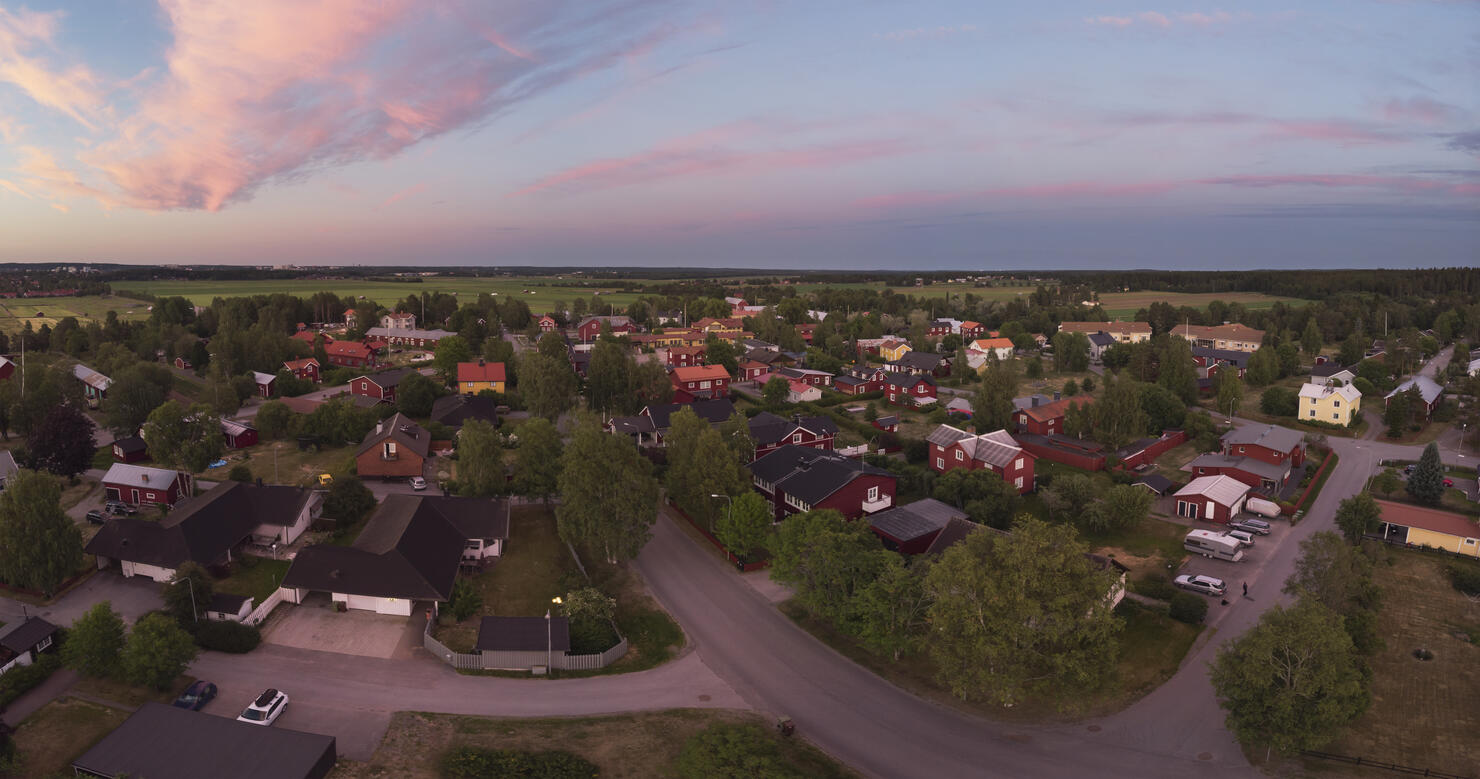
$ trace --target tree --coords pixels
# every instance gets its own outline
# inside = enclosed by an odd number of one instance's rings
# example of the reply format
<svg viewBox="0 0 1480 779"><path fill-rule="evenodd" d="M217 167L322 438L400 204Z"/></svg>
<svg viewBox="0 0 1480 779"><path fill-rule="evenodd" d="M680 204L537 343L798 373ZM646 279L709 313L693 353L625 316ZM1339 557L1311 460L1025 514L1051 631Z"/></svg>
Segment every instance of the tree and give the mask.
<svg viewBox="0 0 1480 779"><path fill-rule="evenodd" d="M608 413L615 411L630 398L631 383L635 362L624 345L616 339L604 336L598 340L592 351L587 371L586 394L589 408L594 411Z"/></svg>
<svg viewBox="0 0 1480 779"><path fill-rule="evenodd" d="M1299 398L1295 391L1284 387L1271 386L1261 394L1260 409L1263 413L1273 416L1288 417L1296 417L1298 413Z"/></svg>
<svg viewBox="0 0 1480 779"><path fill-rule="evenodd" d="M402 380L396 390L396 404L400 411L409 416L416 417L426 417L430 415L435 401L445 390L430 378L415 371Z"/></svg>
<svg viewBox="0 0 1480 779"><path fill-rule="evenodd" d="M1248 746L1263 746L1288 754L1324 745L1368 707L1371 695L1364 669L1339 616L1315 600L1306 598L1287 609L1276 605L1262 615L1258 625L1220 650L1210 676L1227 716L1226 725Z"/></svg>
<svg viewBox="0 0 1480 779"><path fill-rule="evenodd" d="M773 376L762 386L762 399L764 404L771 408L778 408L786 403L789 395L789 386L787 380L779 376Z"/></svg>
<svg viewBox="0 0 1480 779"><path fill-rule="evenodd" d="M1231 369L1221 369L1215 374L1214 381L1219 412L1230 415L1234 414L1243 397L1242 383L1235 370Z"/></svg>
<svg viewBox="0 0 1480 779"><path fill-rule="evenodd" d="M975 393L972 406L974 412L973 419L979 431L992 431L1009 428L1015 407L1012 402L1017 390L1017 378L1010 363L988 364L982 374L982 380Z"/></svg>
<svg viewBox="0 0 1480 779"><path fill-rule="evenodd" d="M650 464L625 437L606 434L595 417L587 417L579 421L562 456L562 469L558 482L562 503L555 509L560 538L568 543L581 543L593 550L602 552L608 561L614 563L635 557L651 535L650 529L656 517L660 490Z"/></svg>
<svg viewBox="0 0 1480 779"><path fill-rule="evenodd" d="M747 561L754 550L762 548L770 536L773 517L772 510L760 495L753 491L747 491L737 497L732 498L732 503L716 523L714 535L730 553L743 561Z"/></svg>
<svg viewBox="0 0 1480 779"><path fill-rule="evenodd" d="M557 489L561 465L562 446L559 434L552 422L542 417L531 417L520 424L515 430L517 445L513 466L513 490L516 494L531 498L538 497L547 504Z"/></svg>
<svg viewBox="0 0 1480 779"><path fill-rule="evenodd" d="M121 373L109 388L105 416L107 428L117 437L132 436L145 421L152 410L163 403L172 385L172 376L168 369L158 365L145 363L137 363Z"/></svg>
<svg viewBox="0 0 1480 779"><path fill-rule="evenodd" d="M1372 562L1359 548L1346 543L1335 533L1324 530L1300 542L1301 556L1297 559L1295 572L1286 580L1283 591L1287 594L1315 600L1342 617L1345 628L1357 650L1364 654L1370 654L1380 648L1382 642L1377 632L1376 613L1381 601L1381 591L1372 580Z"/></svg>
<svg viewBox="0 0 1480 779"><path fill-rule="evenodd" d="M631 370L629 391L619 400L618 407L625 412L636 413L644 406L664 404L671 402L674 394L674 388L665 367L659 362L649 360L636 364Z"/></svg>
<svg viewBox="0 0 1480 779"><path fill-rule="evenodd" d="M1088 369L1090 345L1087 334L1076 332L1067 332L1061 331L1053 336L1052 341L1055 369L1061 371L1082 372Z"/></svg>
<svg viewBox="0 0 1480 779"><path fill-rule="evenodd" d="M1443 484L1444 472L1436 442L1431 442L1425 447L1413 472L1408 479L1407 490L1412 497L1421 502L1430 505L1437 505L1442 498L1445 488Z"/></svg>
<svg viewBox="0 0 1480 779"><path fill-rule="evenodd" d="M480 590L468 579L464 577L458 577L455 581L449 598L448 609L455 621L461 622L479 612L483 607L483 600Z"/></svg>
<svg viewBox="0 0 1480 779"><path fill-rule="evenodd" d="M1077 382L1073 379L1068 379L1064 384L1062 390L1063 397L1072 397L1080 393L1080 388Z"/></svg>
<svg viewBox="0 0 1480 779"><path fill-rule="evenodd" d="M601 652L611 647L618 640L613 631L613 616L615 612L615 600L594 587L589 586L568 592L564 597L560 609L569 620L572 648L575 652Z"/></svg>
<svg viewBox="0 0 1480 779"><path fill-rule="evenodd" d="M219 417L205 404L195 404L188 409L174 401L167 401L151 413L143 428L143 436L152 458L169 466L195 473L205 470L209 464L219 458L224 450L224 440Z"/></svg>
<svg viewBox="0 0 1480 779"><path fill-rule="evenodd" d="M125 678L137 685L166 690L197 656L198 650L194 640L175 620L163 613L152 613L144 616L134 625L121 654L120 661Z"/></svg>
<svg viewBox="0 0 1480 779"><path fill-rule="evenodd" d="M1397 393L1387 398L1383 416L1383 421L1387 428L1386 435L1390 438L1401 438L1408 421L1408 398L1406 393Z"/></svg>
<svg viewBox="0 0 1480 779"><path fill-rule="evenodd" d="M974 470L958 468L946 472L935 479L932 496L937 500L951 504L966 511L972 521L1001 529L1008 528L1022 501L1019 492L998 475L987 470Z"/></svg>
<svg viewBox="0 0 1480 779"><path fill-rule="evenodd" d="M1301 348L1304 353L1312 357L1316 356L1320 351L1323 345L1323 337L1315 316L1311 316L1307 320L1301 339Z"/></svg>
<svg viewBox="0 0 1480 779"><path fill-rule="evenodd" d="M1356 544L1364 534L1376 531L1381 524L1381 510L1369 492L1363 492L1342 500L1335 514L1335 521L1349 543Z"/></svg>
<svg viewBox="0 0 1480 779"><path fill-rule="evenodd" d="M722 502L710 496L717 495L738 496L749 492L750 478L742 460L727 446L721 433L687 408L683 408L670 416L670 428L665 440L669 465L665 480L668 496L691 517L704 526L712 528L723 510Z"/></svg>
<svg viewBox="0 0 1480 779"><path fill-rule="evenodd" d="M357 523L376 507L376 500L372 492L356 476L343 476L335 480L330 488L323 504L323 512L325 516L337 520L337 527L344 528Z"/></svg>
<svg viewBox="0 0 1480 779"><path fill-rule="evenodd" d="M441 377L445 385L452 385L456 380L458 363L469 362L472 358L472 350L467 340L461 336L456 335L440 338L434 351L433 366Z"/></svg>
<svg viewBox="0 0 1480 779"><path fill-rule="evenodd" d="M1187 413L1186 403L1173 392L1160 384L1145 383L1139 386L1140 405L1147 418L1148 431L1154 433L1183 426Z"/></svg>
<svg viewBox="0 0 1480 779"><path fill-rule="evenodd" d="M1094 423L1094 438L1113 451L1147 433L1148 417L1142 407L1139 383L1127 376L1107 384L1099 402L1090 407Z"/></svg>
<svg viewBox="0 0 1480 779"><path fill-rule="evenodd" d="M63 664L85 676L104 678L115 674L119 666L119 659L125 645L125 626L121 617L112 610L110 601L105 600L96 604L75 621L60 651Z"/></svg>
<svg viewBox="0 0 1480 779"><path fill-rule="evenodd" d="M867 582L856 595L853 611L858 615L858 633L862 644L897 661L903 653L913 648L919 640L931 600L925 586L925 579L930 564L923 558L916 558L908 567L900 556L892 554L882 558L883 566L872 581Z"/></svg>
<svg viewBox="0 0 1480 779"><path fill-rule="evenodd" d="M40 591L49 596L70 576L77 572L83 561L81 533L60 507L60 488L55 478L33 471L20 471L7 480L6 488L0 494L0 579L14 587Z"/></svg>
<svg viewBox="0 0 1480 779"><path fill-rule="evenodd" d="M837 511L828 509L803 512L789 516L781 522L771 547L772 556L771 579L792 586L796 593L796 601L814 614L833 623L835 627L849 634L857 635L855 597L870 582L875 580L889 558L898 556L883 549L865 522L849 522Z"/></svg>
<svg viewBox="0 0 1480 779"><path fill-rule="evenodd" d="M1048 487L1041 491L1041 499L1050 516L1058 520L1072 521L1085 515L1089 507L1096 499L1099 488L1088 475L1081 473L1072 473L1054 478Z"/></svg>
<svg viewBox="0 0 1480 779"><path fill-rule="evenodd" d="M1362 361L1365 353L1366 343L1359 333L1354 333L1341 344L1337 359L1342 365L1349 366L1354 365Z"/></svg>
<svg viewBox="0 0 1480 779"><path fill-rule="evenodd" d="M1265 386L1277 380L1279 376L1279 359L1273 347L1261 346L1249 358L1245 376L1249 384L1256 387Z"/></svg>
<svg viewBox="0 0 1480 779"><path fill-rule="evenodd" d="M1147 517L1154 501L1151 492L1133 485L1121 484L1111 488L1085 513L1082 523L1088 529L1101 532L1119 530L1133 527Z"/></svg>
<svg viewBox="0 0 1480 779"><path fill-rule="evenodd" d="M542 351L538 353L529 353L522 358L519 368L519 394L526 407L532 414L553 420L572 407L577 385L577 378L563 353L558 357L551 357L543 353L543 338Z"/></svg>
<svg viewBox="0 0 1480 779"><path fill-rule="evenodd" d="M63 403L50 408L41 419L40 424L31 427L27 445L31 467L69 478L81 473L89 468L96 450L93 440L95 425L75 404Z"/></svg>
<svg viewBox="0 0 1480 779"><path fill-rule="evenodd" d="M1194 404L1197 399L1197 367L1194 361L1189 341L1174 337L1166 339L1159 358L1160 362L1156 383L1174 394L1185 405Z"/></svg>
<svg viewBox="0 0 1480 779"><path fill-rule="evenodd" d="M291 435L298 419L298 415L282 401L276 400L270 400L260 407L255 418L255 424L262 437L268 439L281 439Z"/></svg>
<svg viewBox="0 0 1480 779"><path fill-rule="evenodd" d="M757 725L720 723L711 726L691 737L684 743L675 764L679 779L789 779L798 775L782 755L776 741Z"/></svg>
<svg viewBox="0 0 1480 779"><path fill-rule="evenodd" d="M161 593L167 611L183 624L191 624L206 614L208 606L214 593L214 580L206 569L193 561L187 560L177 568L173 577L161 587Z"/></svg>
<svg viewBox="0 0 1480 779"><path fill-rule="evenodd" d="M1115 576L1094 566L1084 555L1088 550L1071 528L1024 517L1007 537L987 532L972 533L945 552L926 577L926 590L934 600L928 611L932 633L929 647L941 680L959 697L1010 705L1036 695L1082 694L1099 686L1113 673L1121 624L1112 614L1107 597Z"/></svg>
<svg viewBox="0 0 1480 779"><path fill-rule="evenodd" d="M738 368L738 359L737 348L733 342L710 334L705 340L705 358L708 364L722 366L729 374L734 375Z"/></svg>
<svg viewBox="0 0 1480 779"><path fill-rule="evenodd" d="M502 494L507 490L507 471L503 458L503 447L498 433L488 421L475 419L465 423L457 437L457 455L458 493L463 496L484 497Z"/></svg>

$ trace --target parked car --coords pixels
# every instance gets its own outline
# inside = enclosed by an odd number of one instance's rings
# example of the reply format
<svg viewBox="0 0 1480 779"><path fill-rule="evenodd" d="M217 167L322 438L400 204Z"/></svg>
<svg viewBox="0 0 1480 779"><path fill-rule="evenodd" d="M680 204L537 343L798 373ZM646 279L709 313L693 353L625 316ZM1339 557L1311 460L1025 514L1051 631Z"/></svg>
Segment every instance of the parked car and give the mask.
<svg viewBox="0 0 1480 779"><path fill-rule="evenodd" d="M1243 519L1228 523L1228 527L1233 530L1240 530L1259 535L1268 535L1271 531L1271 526L1267 521L1256 519Z"/></svg>
<svg viewBox="0 0 1480 779"><path fill-rule="evenodd" d="M1454 481L1450 478L1444 478L1443 483L1444 487L1449 488L1454 486Z"/></svg>
<svg viewBox="0 0 1480 779"><path fill-rule="evenodd" d="M108 501L105 505L104 510L106 513L114 515L132 515L137 512L137 508L121 501Z"/></svg>
<svg viewBox="0 0 1480 779"><path fill-rule="evenodd" d="M99 510L91 510L86 513L86 519L91 523L100 525L105 524L106 518L103 512Z"/></svg>
<svg viewBox="0 0 1480 779"><path fill-rule="evenodd" d="M333 478L332 474L326 473L322 473L318 475L317 479L319 486L324 487L333 485Z"/></svg>
<svg viewBox="0 0 1480 779"><path fill-rule="evenodd" d="M425 490L427 486L426 480L420 476L416 476L409 479L409 483L413 490L418 491Z"/></svg>
<svg viewBox="0 0 1480 779"><path fill-rule="evenodd" d="M198 711L217 696L217 687L212 683L202 680L198 680L189 686L173 703L175 707Z"/></svg>
<svg viewBox="0 0 1480 779"><path fill-rule="evenodd" d="M1226 590L1225 584L1221 579L1204 575L1180 575L1175 578L1175 583L1178 587L1207 595L1222 596Z"/></svg>
<svg viewBox="0 0 1480 779"><path fill-rule="evenodd" d="M237 721L266 726L271 725L281 715L289 701L288 696L284 693L274 688L270 688L265 691L237 717Z"/></svg>
<svg viewBox="0 0 1480 779"><path fill-rule="evenodd" d="M1248 531L1239 529L1229 529L1224 535L1238 540L1243 547L1250 547L1255 544L1253 534Z"/></svg>
<svg viewBox="0 0 1480 779"><path fill-rule="evenodd" d="M1402 472L1406 475L1410 475L1414 472L1416 468L1416 464L1407 464Z"/></svg>

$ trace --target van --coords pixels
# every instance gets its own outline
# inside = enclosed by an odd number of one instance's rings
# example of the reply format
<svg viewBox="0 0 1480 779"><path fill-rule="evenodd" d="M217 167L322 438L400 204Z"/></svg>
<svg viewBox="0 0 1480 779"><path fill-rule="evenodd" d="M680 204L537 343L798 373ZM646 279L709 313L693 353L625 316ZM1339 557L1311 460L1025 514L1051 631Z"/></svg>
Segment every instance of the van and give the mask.
<svg viewBox="0 0 1480 779"><path fill-rule="evenodd" d="M1237 540L1242 547L1250 547L1254 545L1254 538L1252 534L1247 531L1235 529L1224 532L1224 535Z"/></svg>
<svg viewBox="0 0 1480 779"><path fill-rule="evenodd" d="M1241 548L1242 544L1237 539L1221 534L1206 530L1191 530L1184 539L1184 548L1188 551L1196 553L1206 557L1238 562L1244 558L1244 554Z"/></svg>

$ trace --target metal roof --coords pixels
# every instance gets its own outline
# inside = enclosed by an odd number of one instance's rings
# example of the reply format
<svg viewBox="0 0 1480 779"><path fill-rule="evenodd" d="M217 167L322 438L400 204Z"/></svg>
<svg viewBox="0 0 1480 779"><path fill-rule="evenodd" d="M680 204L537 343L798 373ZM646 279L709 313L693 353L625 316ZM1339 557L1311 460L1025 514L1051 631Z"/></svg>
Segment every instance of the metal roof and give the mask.
<svg viewBox="0 0 1480 779"><path fill-rule="evenodd" d="M967 518L964 512L938 500L927 498L905 505L896 507L870 516L869 521L872 528L899 542L906 542L941 530L954 517Z"/></svg>
<svg viewBox="0 0 1480 779"><path fill-rule="evenodd" d="M135 776L153 779L189 779L205 776L221 779L319 779L332 770L336 757L335 737L239 722L234 719L147 701L117 728L71 763L76 770L98 776Z"/></svg>
<svg viewBox="0 0 1480 779"><path fill-rule="evenodd" d="M1426 404L1432 404L1443 391L1443 387L1426 376L1416 376L1405 380L1384 397L1390 398L1413 387L1417 387Z"/></svg>
<svg viewBox="0 0 1480 779"><path fill-rule="evenodd" d="M1262 425L1254 424L1237 428L1224 434L1221 439L1224 444L1239 445L1258 445L1278 452L1287 453L1303 444L1304 439L1303 434L1297 431L1275 425Z"/></svg>
<svg viewBox="0 0 1480 779"><path fill-rule="evenodd" d="M163 489L179 477L180 473L172 470L120 463L114 463L105 474L102 481L107 484L118 484L131 487Z"/></svg>
<svg viewBox="0 0 1480 779"><path fill-rule="evenodd" d="M1251 487L1231 477L1223 475L1205 476L1194 479L1175 494L1176 497L1193 496L1204 497L1224 506L1231 506L1248 493Z"/></svg>

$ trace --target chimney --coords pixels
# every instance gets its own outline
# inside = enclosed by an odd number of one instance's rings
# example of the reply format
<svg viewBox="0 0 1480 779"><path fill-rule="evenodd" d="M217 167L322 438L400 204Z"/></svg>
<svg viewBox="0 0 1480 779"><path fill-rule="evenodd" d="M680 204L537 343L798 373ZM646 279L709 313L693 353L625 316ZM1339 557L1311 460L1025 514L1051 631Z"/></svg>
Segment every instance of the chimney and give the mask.
<svg viewBox="0 0 1480 779"><path fill-rule="evenodd" d="M141 476L142 481L147 484L149 480L149 477L147 473L142 473Z"/></svg>
<svg viewBox="0 0 1480 779"><path fill-rule="evenodd" d="M385 422L381 421L376 423L376 434L378 435L383 432L384 423Z"/></svg>
<svg viewBox="0 0 1480 779"><path fill-rule="evenodd" d="M485 365L485 358L480 356L478 360L478 365L481 367Z"/></svg>
<svg viewBox="0 0 1480 779"><path fill-rule="evenodd" d="M1040 396L1035 393L1030 398L1031 407L1038 407L1040 400Z"/></svg>
<svg viewBox="0 0 1480 779"><path fill-rule="evenodd" d="M1061 398L1061 394L1058 390L1053 393L1053 400L1058 402Z"/></svg>
<svg viewBox="0 0 1480 779"><path fill-rule="evenodd" d="M801 422L801 416L799 412L793 414L793 421L796 425L800 426Z"/></svg>

